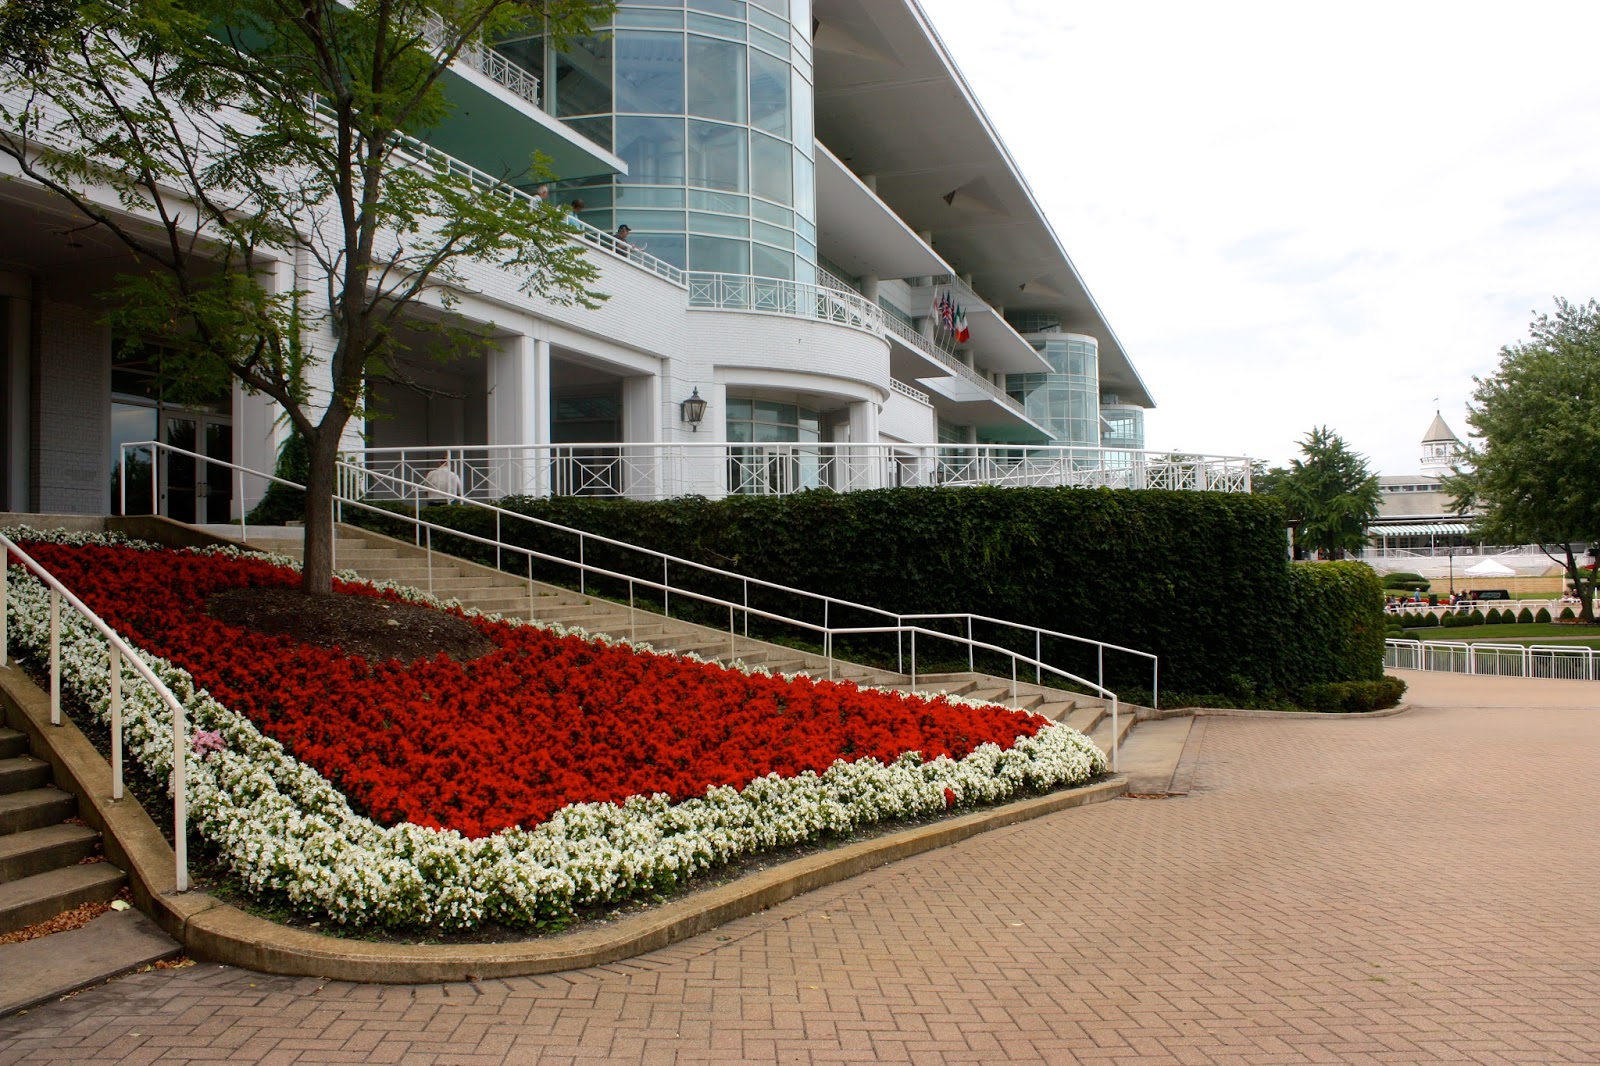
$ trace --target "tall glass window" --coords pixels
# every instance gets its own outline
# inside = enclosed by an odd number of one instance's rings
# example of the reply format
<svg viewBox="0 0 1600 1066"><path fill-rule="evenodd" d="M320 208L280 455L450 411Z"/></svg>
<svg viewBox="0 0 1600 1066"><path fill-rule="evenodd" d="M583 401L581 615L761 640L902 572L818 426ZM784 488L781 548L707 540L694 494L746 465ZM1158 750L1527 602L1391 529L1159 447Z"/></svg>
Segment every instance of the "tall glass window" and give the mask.
<svg viewBox="0 0 1600 1066"><path fill-rule="evenodd" d="M1029 417L1048 429L1055 444L1100 447L1098 345L1095 338L1076 334L1057 334L1030 338L1035 348L1041 351L1052 367L1052 373L1007 374L1007 393L1021 403Z"/></svg>
<svg viewBox="0 0 1600 1066"><path fill-rule="evenodd" d="M684 268L808 280L815 278L815 182L810 3L799 0L622 0L609 32L577 40L559 54L538 37L506 42L504 48L531 63L542 48L546 107L574 129L612 149L629 164L626 177L570 180L557 188L558 199L585 201L584 220L608 229L629 225L634 245Z"/></svg>

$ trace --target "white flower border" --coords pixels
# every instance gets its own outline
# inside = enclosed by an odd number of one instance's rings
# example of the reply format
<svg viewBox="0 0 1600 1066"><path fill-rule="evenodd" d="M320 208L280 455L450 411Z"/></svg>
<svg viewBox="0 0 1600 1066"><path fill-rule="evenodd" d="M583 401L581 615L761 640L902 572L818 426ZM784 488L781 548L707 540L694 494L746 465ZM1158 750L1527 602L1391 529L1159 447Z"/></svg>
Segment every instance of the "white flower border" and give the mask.
<svg viewBox="0 0 1600 1066"><path fill-rule="evenodd" d="M997 802L1026 789L1045 790L1078 784L1106 771L1105 755L1079 732L1055 723L1003 750L987 743L960 760L908 752L887 765L870 758L836 762L824 772L758 778L742 789L712 786L704 796L674 803L664 794L633 796L624 803L573 803L534 829L513 828L479 840L407 823L385 828L354 812L341 792L240 715L214 701L183 669L147 654L145 660L187 707L192 728L219 731L226 747L203 758L191 751L186 761L191 826L213 845L251 893L284 901L299 913L349 926L469 928L488 921L529 929L557 927L581 909L666 890L710 868L759 851L793 845L883 821L943 812L948 788L961 806ZM127 669L122 680L124 737L129 755L159 780L171 774L170 714L149 686ZM74 611L64 611L61 624L63 689L108 722L109 692L106 643ZM48 652L48 592L14 565L8 607L12 642L41 660ZM10 537L78 544L113 543L157 549L116 535L49 532L8 528ZM380 582L419 602L440 604L426 594ZM559 632L606 640L576 629L543 626ZM291 558L266 554L272 562L297 567ZM228 548L201 551L261 556Z"/></svg>

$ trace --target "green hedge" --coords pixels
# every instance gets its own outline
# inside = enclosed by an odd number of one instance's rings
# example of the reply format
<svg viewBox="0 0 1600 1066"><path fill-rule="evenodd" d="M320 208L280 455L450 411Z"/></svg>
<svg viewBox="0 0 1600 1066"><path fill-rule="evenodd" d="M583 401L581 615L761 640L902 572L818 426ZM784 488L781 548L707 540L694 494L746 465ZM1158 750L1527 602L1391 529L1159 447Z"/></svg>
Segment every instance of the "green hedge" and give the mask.
<svg viewBox="0 0 1600 1066"><path fill-rule="evenodd" d="M1332 682L1308 686L1300 692L1297 702L1307 710L1327 712L1358 712L1382 709L1396 706L1406 690L1406 683L1398 678L1387 675L1373 680Z"/></svg>
<svg viewBox="0 0 1600 1066"><path fill-rule="evenodd" d="M1383 629L1377 578L1362 564L1289 565L1284 558L1283 515L1277 500L1244 494L1056 489L927 488L710 500L694 497L655 502L576 497L503 500L508 509L743 574L904 614L949 612L988 615L1159 653L1163 697L1216 695L1256 703L1282 698L1304 684L1380 676ZM660 579L661 563L590 541L584 547L585 562L644 579ZM507 540L562 556L575 552L576 536L508 522ZM1146 660L1107 654L1106 685L1129 695L1148 689ZM750 607L823 622L817 603L759 589L750 596ZM1093 680L1096 656L1071 642L1045 642L1044 659ZM429 518L480 535L492 535L493 517L469 508L437 507ZM673 597L672 613L726 626L729 613ZM698 591L744 604L740 583L704 576L694 579ZM965 650L952 644L936 650L919 641L919 663L931 664L942 651L951 667L965 668ZM1033 640L979 627L976 637L1032 655ZM850 641L878 661L892 661L897 651L891 638ZM871 613L833 611L826 620L835 627L883 624ZM811 636L803 630L779 631L752 614L751 632L801 641ZM535 577L573 585L573 569L538 563ZM589 580L590 591L626 599L628 583ZM454 546L434 546L486 559L464 542ZM673 581L693 579L692 567L678 566ZM521 573L524 562L502 564Z"/></svg>
<svg viewBox="0 0 1600 1066"><path fill-rule="evenodd" d="M1373 681L1381 678L1386 625L1382 589L1374 572L1365 564L1353 562L1299 563L1289 567L1291 611L1281 632L1291 689L1296 698L1310 686L1333 682Z"/></svg>

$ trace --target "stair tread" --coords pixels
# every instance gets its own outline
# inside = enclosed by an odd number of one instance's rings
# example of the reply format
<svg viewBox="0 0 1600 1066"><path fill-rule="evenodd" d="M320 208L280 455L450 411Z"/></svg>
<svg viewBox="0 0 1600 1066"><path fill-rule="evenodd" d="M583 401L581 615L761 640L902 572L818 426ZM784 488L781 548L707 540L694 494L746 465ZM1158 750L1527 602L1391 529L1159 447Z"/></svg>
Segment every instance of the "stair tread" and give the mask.
<svg viewBox="0 0 1600 1066"><path fill-rule="evenodd" d="M64 822L18 833L0 836L0 861L31 851L63 844L91 841L99 836L94 829L85 826Z"/></svg>
<svg viewBox="0 0 1600 1066"><path fill-rule="evenodd" d="M126 879L125 873L118 867L108 862L77 864L58 868L0 885L0 914L50 899L104 890L113 886L120 886Z"/></svg>
<svg viewBox="0 0 1600 1066"><path fill-rule="evenodd" d="M24 790L16 792L0 794L0 814L12 811L17 811L57 803L65 799L72 799L72 795L50 784L37 788Z"/></svg>

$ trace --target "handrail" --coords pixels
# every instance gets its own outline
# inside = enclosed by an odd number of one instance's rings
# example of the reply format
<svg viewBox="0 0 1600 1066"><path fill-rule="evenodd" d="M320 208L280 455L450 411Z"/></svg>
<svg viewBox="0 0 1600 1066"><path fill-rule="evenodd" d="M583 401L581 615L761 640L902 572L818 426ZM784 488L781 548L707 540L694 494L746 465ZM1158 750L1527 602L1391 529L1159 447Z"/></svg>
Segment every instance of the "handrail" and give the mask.
<svg viewBox="0 0 1600 1066"><path fill-rule="evenodd" d="M481 40L464 42L454 58L470 68L478 71L509 91L539 108L539 80L537 76L487 45ZM430 11L425 18L422 36L432 47L442 50L453 36L443 19Z"/></svg>
<svg viewBox="0 0 1600 1066"><path fill-rule="evenodd" d="M1024 406L993 382L982 376L974 369L940 348L929 338L893 315L885 314L883 318L890 331L896 334L916 348L990 393L1009 408L1025 414Z"/></svg>
<svg viewBox="0 0 1600 1066"><path fill-rule="evenodd" d="M749 619L753 615L822 634L832 668L832 634L855 631L830 624L834 610L855 610L880 617L894 625L879 628L884 632L910 633L921 628L907 623L915 619L883 609L728 571L691 560L453 494L449 497L495 515L494 538L482 537L368 503L358 497L353 487L375 478L409 490L408 498L418 503L437 494L430 486L339 462L335 493L335 521L345 505L411 524L429 559L429 589L432 593L432 537L434 532L494 548L497 570L505 553L526 558L531 604L533 595L533 561L537 559L579 569L579 592L585 592L590 574L629 582L630 622L633 617L635 588L639 586L661 592L664 612L668 617L673 594L729 609L730 639L735 638L735 611L744 614L744 638L749 639ZM506 543L501 526L507 518L578 538L577 560ZM617 548L661 562L661 581L604 569L586 561L586 546L591 542ZM823 621L818 623L750 606L751 589L773 590L821 605ZM742 602L724 600L672 582L672 566L738 582L742 592ZM160 442L148 441L122 444L124 457L129 449L157 449L198 460L286 484L283 479ZM1115 694L1098 682L1093 682L1041 661L1025 659L1036 666L1036 676L1047 670L1115 699ZM939 638L984 648L995 647L969 638L938 633ZM1086 638L1075 638L1078 642L1101 646L1102 683L1104 648L1121 651L1122 647ZM905 647L902 639L897 649L897 672L905 672ZM1001 622L1018 630L1044 632L1037 627ZM994 648L1013 657L1013 666L1024 657L1008 649ZM118 464L119 479L126 479L126 458Z"/></svg>
<svg viewBox="0 0 1600 1066"><path fill-rule="evenodd" d="M882 309L855 292L781 278L691 270L686 276L689 286L689 305L691 309L729 310L789 316L837 323L881 336L884 316Z"/></svg>
<svg viewBox="0 0 1600 1066"><path fill-rule="evenodd" d="M50 591L49 703L52 726L61 726L60 602L65 601L107 640L109 653L110 724L111 742L112 800L123 799L122 662L127 661L137 674L151 685L172 714L172 754L171 788L174 806L175 885L178 892L188 891L186 750L187 728L184 706L132 646L41 565L8 537L0 532L0 555L5 556L0 566L0 669L9 665L7 614L9 591L10 555L15 555Z"/></svg>

